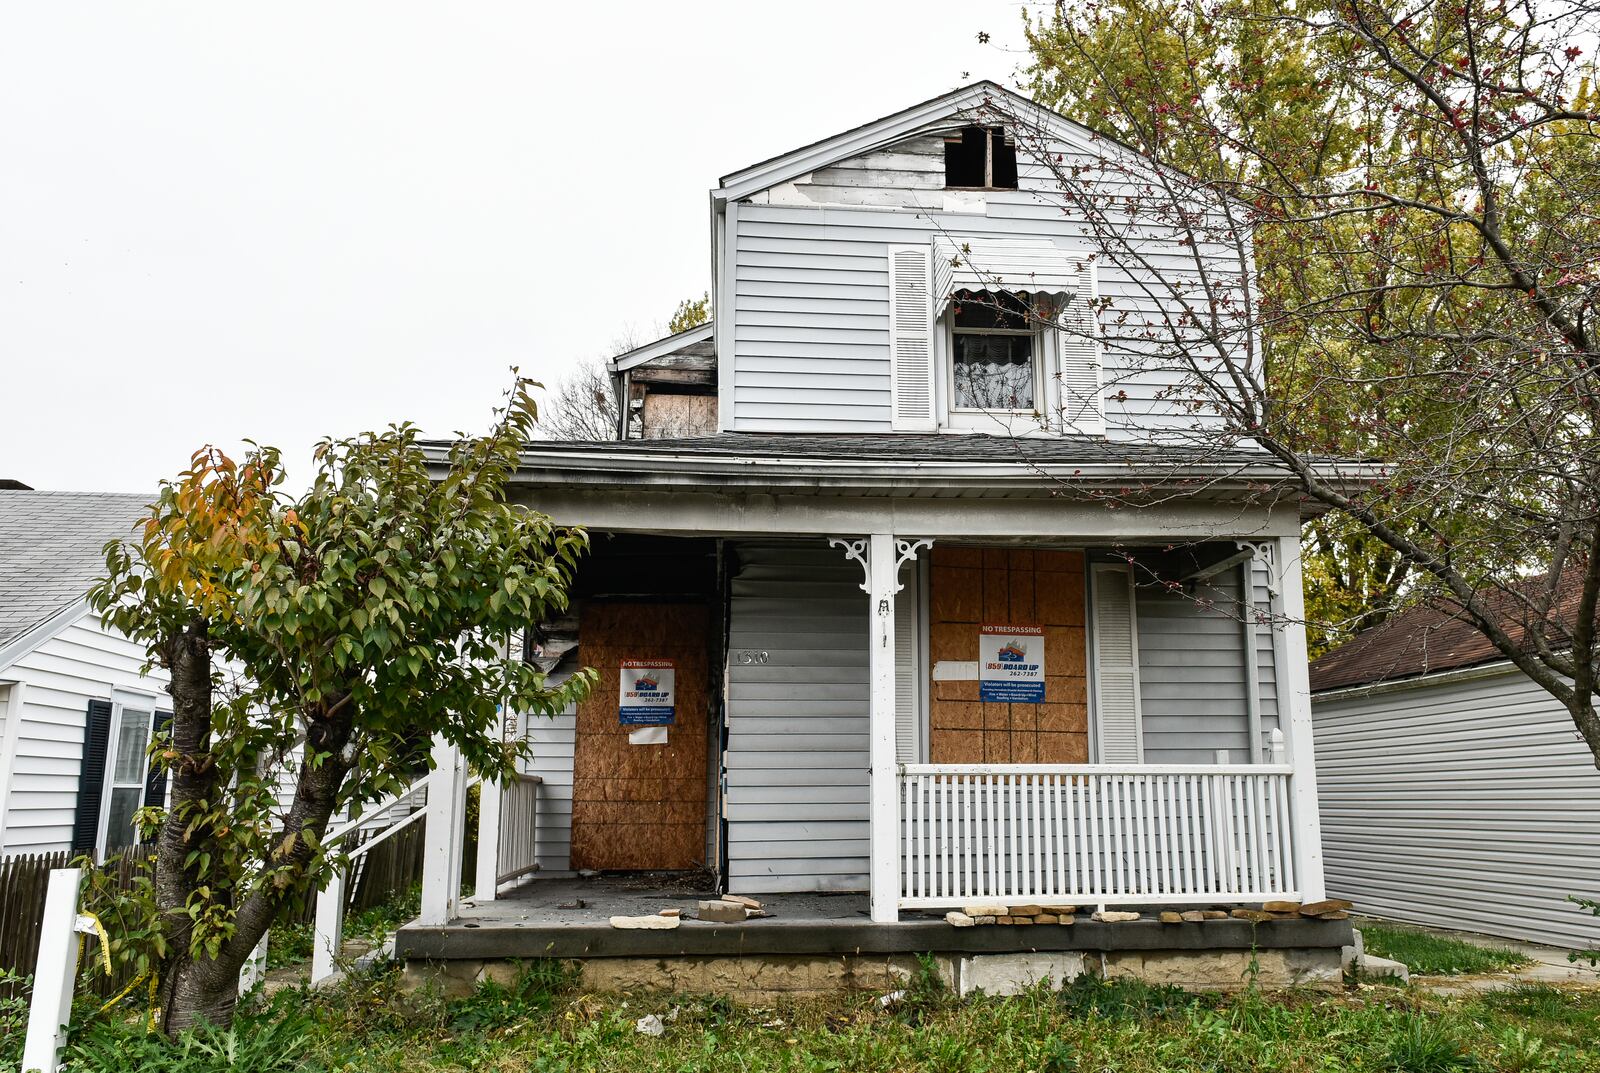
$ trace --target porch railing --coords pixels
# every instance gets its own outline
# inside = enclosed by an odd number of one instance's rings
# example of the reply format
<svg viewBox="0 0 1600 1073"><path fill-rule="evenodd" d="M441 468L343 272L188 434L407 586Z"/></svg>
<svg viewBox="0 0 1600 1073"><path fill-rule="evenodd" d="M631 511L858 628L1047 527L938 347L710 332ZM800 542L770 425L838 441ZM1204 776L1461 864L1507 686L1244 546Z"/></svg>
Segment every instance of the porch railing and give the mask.
<svg viewBox="0 0 1600 1073"><path fill-rule="evenodd" d="M1289 766L904 765L899 769L900 857L900 905L904 908L956 907L978 901L1071 903L1080 905L1148 903L1191 904L1247 902L1298 896Z"/></svg>
<svg viewBox="0 0 1600 1073"><path fill-rule="evenodd" d="M537 827L539 798L543 779L536 775L518 774L509 778L502 787L500 807L500 827L496 884L509 882L538 870L540 866L537 859Z"/></svg>

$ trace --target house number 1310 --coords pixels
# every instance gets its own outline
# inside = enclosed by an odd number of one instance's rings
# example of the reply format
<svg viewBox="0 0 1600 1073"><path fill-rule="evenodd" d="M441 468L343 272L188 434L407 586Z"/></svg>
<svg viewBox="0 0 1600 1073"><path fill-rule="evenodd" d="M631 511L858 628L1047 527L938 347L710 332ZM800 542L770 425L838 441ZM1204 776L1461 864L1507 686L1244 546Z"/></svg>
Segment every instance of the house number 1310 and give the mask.
<svg viewBox="0 0 1600 1073"><path fill-rule="evenodd" d="M736 661L742 665L763 665L768 662L769 656L768 651L741 650L735 654Z"/></svg>

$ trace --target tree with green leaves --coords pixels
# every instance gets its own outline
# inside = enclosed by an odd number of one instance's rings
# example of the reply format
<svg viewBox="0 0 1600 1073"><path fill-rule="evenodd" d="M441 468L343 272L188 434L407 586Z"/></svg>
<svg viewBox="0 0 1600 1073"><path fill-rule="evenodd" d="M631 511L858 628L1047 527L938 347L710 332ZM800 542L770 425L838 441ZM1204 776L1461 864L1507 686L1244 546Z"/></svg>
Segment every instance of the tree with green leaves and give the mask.
<svg viewBox="0 0 1600 1073"><path fill-rule="evenodd" d="M1103 276L1132 280L1160 315L1128 310L1100 320L1101 341L1128 377L1159 369L1172 406L1209 417L1209 446L1259 445L1293 477L1295 493L1327 511L1331 554L1366 557L1351 592L1371 595L1374 581L1400 576L1410 598L1442 600L1566 707L1600 765L1600 554L1600 347L1593 330L1600 297L1600 111L1592 53L1595 0L1536 6L1515 0L1316 0L1096 2L1063 3L1027 22L1036 97L1096 129L1098 148L1061 152L1029 116L998 102L992 111L1043 159L1064 212L1083 223ZM1179 256L1152 257L1150 233L1176 237ZM1368 460L1331 480L1329 458Z"/></svg>
<svg viewBox="0 0 1600 1073"><path fill-rule="evenodd" d="M398 789L429 764L432 740L442 736L487 776L506 773L516 757L499 733L501 709L551 714L579 698L592 682L586 673L551 687L536 668L507 653L510 635L562 609L586 536L507 501L520 448L533 432L537 413L526 381L519 379L491 431L454 444L446 473L433 472L410 424L317 446L314 479L303 494L286 494L277 450L258 447L239 464L210 447L195 454L188 469L162 486L148 517L132 538L107 545L107 575L90 597L107 621L136 640L170 674L173 720L152 746L153 763L170 771L170 803L143 812L140 824L155 850L144 941L126 952L156 976L165 1028L172 1033L202 1020L225 1025L232 1017L240 968L284 909L321 885L337 862L339 848L322 842L332 816ZM289 764L293 794L281 805L278 782Z"/></svg>
<svg viewBox="0 0 1600 1073"><path fill-rule="evenodd" d="M710 316L710 293L705 291L699 299L683 299L669 319L667 325L668 334L678 334L709 322Z"/></svg>

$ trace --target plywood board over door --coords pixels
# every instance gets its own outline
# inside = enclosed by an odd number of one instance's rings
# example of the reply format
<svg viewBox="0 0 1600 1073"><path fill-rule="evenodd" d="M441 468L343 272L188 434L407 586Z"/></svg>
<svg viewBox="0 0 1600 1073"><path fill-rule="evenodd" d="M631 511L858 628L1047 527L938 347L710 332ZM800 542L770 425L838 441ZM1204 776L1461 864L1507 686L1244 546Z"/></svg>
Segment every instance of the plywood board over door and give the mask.
<svg viewBox="0 0 1600 1073"><path fill-rule="evenodd" d="M929 596L930 649L933 667L963 668L955 678L936 675L931 683L929 756L932 763L1084 763L1088 758L1084 556L1076 551L1015 548L987 548L936 544L932 551ZM980 702L976 668L980 625L1037 625L1043 628L1045 648L1045 703Z"/></svg>
<svg viewBox="0 0 1600 1073"><path fill-rule="evenodd" d="M709 611L703 604L590 601L580 611L580 660L601 674L592 695L576 709L571 864L574 869L617 870L689 870L705 865L709 687L708 656ZM669 659L675 662L676 714L665 745L635 745L628 742L630 729L619 722L618 685L621 660Z"/></svg>

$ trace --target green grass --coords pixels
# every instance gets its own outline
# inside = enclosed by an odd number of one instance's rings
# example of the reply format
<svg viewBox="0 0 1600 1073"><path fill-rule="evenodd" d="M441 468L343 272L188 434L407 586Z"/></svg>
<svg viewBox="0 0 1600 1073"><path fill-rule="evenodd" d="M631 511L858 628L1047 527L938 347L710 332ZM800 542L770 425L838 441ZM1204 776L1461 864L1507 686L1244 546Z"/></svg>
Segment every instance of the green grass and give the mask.
<svg viewBox="0 0 1600 1073"><path fill-rule="evenodd" d="M957 1000L925 978L912 984L904 1001L885 1011L873 994L752 1009L719 998L659 995L593 995L573 989L569 972L554 963L535 963L512 985L485 984L465 999L398 993L394 972L357 975L333 992L281 991L270 1004L246 1013L231 1033L202 1033L184 1048L150 1039L134 1024L77 1029L72 1073L106 1073L136 1068L143 1073L185 1073L227 1069L240 1073L443 1073L447 1070L486 1070L502 1073L593 1070L599 1073L815 1073L920 1070L948 1073L1027 1070L1036 1073L1234 1073L1247 1070L1304 1073L1589 1073L1600 1068L1600 993L1525 987L1497 995L1448 999L1413 990L1368 987L1337 994L1202 996L1130 982L1083 978L1058 994L1040 990L1017 998ZM634 1023L648 1013L662 1017L667 1030L658 1038L638 1034Z"/></svg>
<svg viewBox="0 0 1600 1073"><path fill-rule="evenodd" d="M1499 947L1487 947L1412 929L1368 924L1360 928L1367 953L1403 963L1416 975L1452 975L1500 972L1526 965L1531 960L1512 950Z"/></svg>

